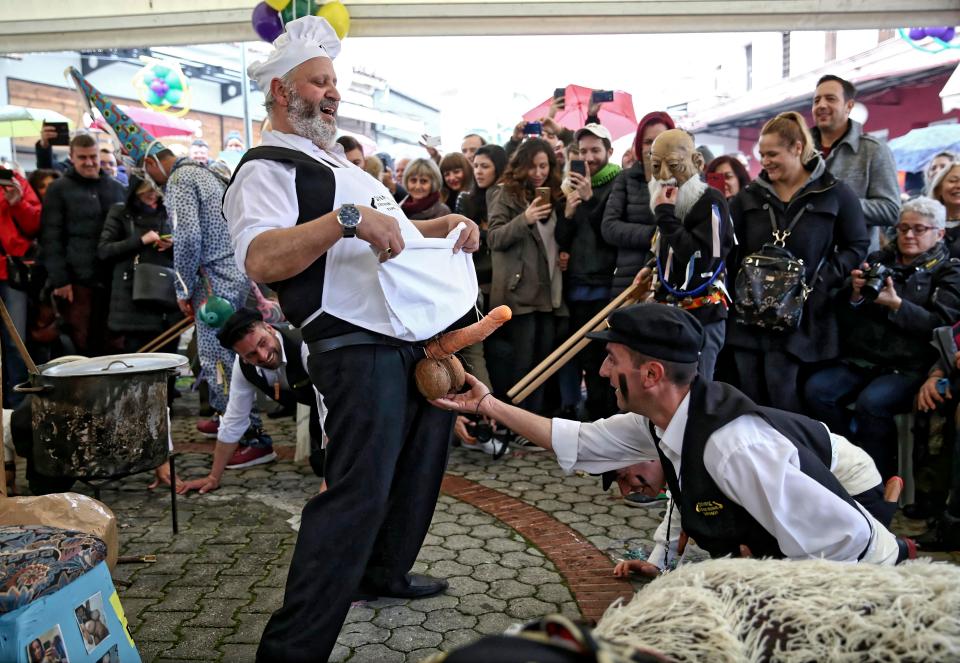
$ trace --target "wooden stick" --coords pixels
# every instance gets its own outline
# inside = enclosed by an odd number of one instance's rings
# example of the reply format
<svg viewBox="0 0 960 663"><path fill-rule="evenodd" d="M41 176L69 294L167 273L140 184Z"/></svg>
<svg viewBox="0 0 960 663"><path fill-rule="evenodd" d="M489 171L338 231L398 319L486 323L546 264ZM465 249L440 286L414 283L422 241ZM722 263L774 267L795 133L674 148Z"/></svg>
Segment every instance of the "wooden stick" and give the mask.
<svg viewBox="0 0 960 663"><path fill-rule="evenodd" d="M39 374L38 370L22 340L14 324L2 299L0 299L0 316L2 316L4 324L15 345L29 372L33 374Z"/></svg>
<svg viewBox="0 0 960 663"><path fill-rule="evenodd" d="M597 330L598 325L602 324L612 312L623 305L633 302L639 286L632 284L603 309L555 350L519 381L507 392L508 397L513 398L541 373L561 357L567 353L569 349L581 341L589 333Z"/></svg>
<svg viewBox="0 0 960 663"><path fill-rule="evenodd" d="M518 404L524 400L552 376L556 372L589 344L591 340L587 338L583 338L568 350L545 370L540 373L533 381L528 383L521 391L512 398L513 404Z"/></svg>
<svg viewBox="0 0 960 663"><path fill-rule="evenodd" d="M146 344L137 351L138 353L151 352L157 348L161 347L176 337L186 332L187 329L194 324L194 320L190 318L183 318L158 336Z"/></svg>

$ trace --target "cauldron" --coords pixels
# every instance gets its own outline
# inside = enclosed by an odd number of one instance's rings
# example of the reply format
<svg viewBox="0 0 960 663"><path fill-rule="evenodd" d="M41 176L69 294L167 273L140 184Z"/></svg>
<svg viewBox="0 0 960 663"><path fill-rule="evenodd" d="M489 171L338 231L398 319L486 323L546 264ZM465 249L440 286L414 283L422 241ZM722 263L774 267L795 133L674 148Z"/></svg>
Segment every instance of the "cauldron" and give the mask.
<svg viewBox="0 0 960 663"><path fill-rule="evenodd" d="M111 355L62 363L54 362L38 367L39 374L31 374L29 382L15 387L18 392L32 394L33 458L36 470L42 475L83 479L113 479L151 469L166 461L169 451L169 424L167 406L168 378L188 361L181 355L162 353Z"/></svg>

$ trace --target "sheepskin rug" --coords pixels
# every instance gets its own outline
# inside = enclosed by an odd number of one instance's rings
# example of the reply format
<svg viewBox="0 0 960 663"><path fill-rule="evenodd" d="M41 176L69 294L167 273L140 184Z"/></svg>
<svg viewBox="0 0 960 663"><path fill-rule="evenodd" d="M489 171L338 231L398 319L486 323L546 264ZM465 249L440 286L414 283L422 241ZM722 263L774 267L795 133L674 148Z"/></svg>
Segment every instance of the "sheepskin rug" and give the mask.
<svg viewBox="0 0 960 663"><path fill-rule="evenodd" d="M960 661L960 566L917 560L896 567L817 561L786 561L743 559L721 559L683 565L646 586L626 605L616 603L607 610L596 629L595 635L618 644L654 649L679 661L748 662Z"/></svg>

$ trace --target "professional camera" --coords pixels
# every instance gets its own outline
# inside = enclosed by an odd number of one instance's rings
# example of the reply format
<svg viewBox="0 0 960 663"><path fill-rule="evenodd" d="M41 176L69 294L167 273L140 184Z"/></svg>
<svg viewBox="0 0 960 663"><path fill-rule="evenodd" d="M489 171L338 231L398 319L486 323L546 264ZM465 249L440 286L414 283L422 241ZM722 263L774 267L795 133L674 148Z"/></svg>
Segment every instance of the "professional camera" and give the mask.
<svg viewBox="0 0 960 663"><path fill-rule="evenodd" d="M863 272L863 277L866 282L861 288L860 292L863 298L868 301L874 301L885 286L886 277L896 277L894 270L885 266L880 263L876 263Z"/></svg>
<svg viewBox="0 0 960 663"><path fill-rule="evenodd" d="M493 430L492 426L484 421L480 421L473 423L468 423L466 426L467 432L476 439L478 443L484 443L490 441L493 437Z"/></svg>

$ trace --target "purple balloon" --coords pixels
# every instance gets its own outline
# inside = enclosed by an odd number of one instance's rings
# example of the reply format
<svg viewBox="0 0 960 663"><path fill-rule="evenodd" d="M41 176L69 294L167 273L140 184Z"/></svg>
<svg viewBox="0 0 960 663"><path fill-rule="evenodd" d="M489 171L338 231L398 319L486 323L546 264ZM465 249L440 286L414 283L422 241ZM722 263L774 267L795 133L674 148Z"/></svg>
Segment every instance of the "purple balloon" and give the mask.
<svg viewBox="0 0 960 663"><path fill-rule="evenodd" d="M955 27L944 26L946 27L926 28L927 35L934 38L938 38L945 42L951 42L955 35Z"/></svg>
<svg viewBox="0 0 960 663"><path fill-rule="evenodd" d="M927 35L927 28L910 28L908 35L911 40L918 41L924 39Z"/></svg>
<svg viewBox="0 0 960 663"><path fill-rule="evenodd" d="M260 2L255 7L252 13L252 25L255 31L262 40L271 43L283 33L283 26L279 13L264 2Z"/></svg>

